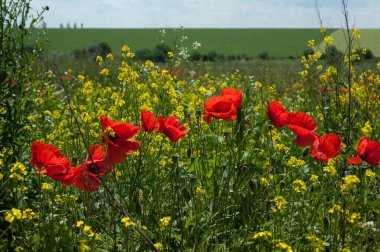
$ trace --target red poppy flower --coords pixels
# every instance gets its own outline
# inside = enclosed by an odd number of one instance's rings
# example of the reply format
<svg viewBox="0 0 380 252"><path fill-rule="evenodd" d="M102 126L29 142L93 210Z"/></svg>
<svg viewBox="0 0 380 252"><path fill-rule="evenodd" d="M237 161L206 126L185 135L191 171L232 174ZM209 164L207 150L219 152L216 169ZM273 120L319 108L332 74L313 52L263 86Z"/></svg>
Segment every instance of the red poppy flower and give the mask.
<svg viewBox="0 0 380 252"><path fill-rule="evenodd" d="M366 161L369 165L375 166L380 165L380 143L375 141L370 140L369 138L364 137L363 136L359 142L357 149L357 154L358 156L354 158L351 158L348 160L348 164L353 165L362 163L362 161Z"/></svg>
<svg viewBox="0 0 380 252"><path fill-rule="evenodd" d="M78 188L84 190L92 192L98 189L100 182L99 178L97 174L91 172L86 163L84 163L72 169L69 174L73 180L73 185Z"/></svg>
<svg viewBox="0 0 380 252"><path fill-rule="evenodd" d="M55 180L60 181L66 184L70 184L70 180L66 177L70 169L70 162L57 148L53 146L40 141L34 141L31 146L32 157L31 157L30 161L37 169L41 170L40 173L48 176ZM40 169L45 168L42 170Z"/></svg>
<svg viewBox="0 0 380 252"><path fill-rule="evenodd" d="M296 113L288 113L288 126L293 132L297 134L297 138L295 139L295 143L300 146L304 147L308 146L312 146L316 140L320 138L319 134L315 132L317 125L313 118L303 112L298 112Z"/></svg>
<svg viewBox="0 0 380 252"><path fill-rule="evenodd" d="M226 88L222 90L221 93L223 97L228 97L233 103L236 109L239 109L241 105L242 101L242 97L243 91L239 91L233 88Z"/></svg>
<svg viewBox="0 0 380 252"><path fill-rule="evenodd" d="M288 126L297 136L294 142L299 146L303 147L312 146L316 140L320 137L319 134L313 131L308 130L302 127L295 125L289 124Z"/></svg>
<svg viewBox="0 0 380 252"><path fill-rule="evenodd" d="M111 167L108 163L107 165L105 160L106 156L106 152L101 144L97 144L90 147L90 152L91 158L89 155L86 159L84 163L72 169L69 173L68 177L72 180L75 187L92 192L96 190L99 186L100 182L99 177L107 174L111 171Z"/></svg>
<svg viewBox="0 0 380 252"><path fill-rule="evenodd" d="M141 109L141 116L142 128L149 133L150 133L153 131L157 131L159 126L158 121L154 114L148 111L143 109L142 111Z"/></svg>
<svg viewBox="0 0 380 252"><path fill-rule="evenodd" d="M205 101L204 106L204 111L205 113L203 117L203 120L208 123L211 123L211 118L223 119L227 121L232 121L236 120L237 116L237 110L231 98L227 96L218 96L216 97L211 97Z"/></svg>
<svg viewBox="0 0 380 252"><path fill-rule="evenodd" d="M312 117L307 114L303 112L299 112L295 113L288 113L288 124L290 124L302 127L303 128L310 131L314 131L317 129L317 125L315 121Z"/></svg>
<svg viewBox="0 0 380 252"><path fill-rule="evenodd" d="M111 165L116 164L121 162L130 154L138 149L140 145L140 141L130 141L128 140L136 135L140 130L139 127L132 124L119 122L114 121L103 115L100 118L102 126L102 131L103 133L101 138L103 143L107 143L107 160Z"/></svg>
<svg viewBox="0 0 380 252"><path fill-rule="evenodd" d="M323 162L327 162L329 159L333 158L338 155L342 145L341 141L338 135L334 134L327 134L317 139L312 146L311 151L311 156Z"/></svg>
<svg viewBox="0 0 380 252"><path fill-rule="evenodd" d="M176 142L181 138L185 136L188 131L184 126L178 122L175 116L171 116L167 118L165 118L161 116L159 119L159 131L167 136L172 142Z"/></svg>
<svg viewBox="0 0 380 252"><path fill-rule="evenodd" d="M41 141L33 141L31 147L30 147L32 155L30 159L30 161L37 169L41 169L43 167L47 164L49 164L56 163L62 159L66 159L68 163L69 163L68 159L64 157L62 153L55 147L51 145L45 143Z"/></svg>
<svg viewBox="0 0 380 252"><path fill-rule="evenodd" d="M277 129L287 125L288 121L288 113L284 107L277 101L274 101L270 103L268 101L267 110L267 114L269 118Z"/></svg>

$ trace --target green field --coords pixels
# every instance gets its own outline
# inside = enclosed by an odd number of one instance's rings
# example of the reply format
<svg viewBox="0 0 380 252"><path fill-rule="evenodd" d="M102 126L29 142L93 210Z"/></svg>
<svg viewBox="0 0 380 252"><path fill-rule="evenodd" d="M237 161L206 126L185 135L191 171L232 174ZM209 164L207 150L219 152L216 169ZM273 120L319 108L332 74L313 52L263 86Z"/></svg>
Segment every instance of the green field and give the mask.
<svg viewBox="0 0 380 252"><path fill-rule="evenodd" d="M320 36L319 29L184 29L178 34L172 29L166 29L165 42L172 45L175 39L180 40L183 34L188 37L187 43L189 44L195 41L199 41L202 45L199 50L202 54L212 51L226 55L224 56L245 54L249 56L256 56L263 52L267 52L269 56L278 58L299 57L307 47L307 41L311 39L320 40ZM160 36L159 29L47 29L47 35L50 42L49 45L50 52L62 52L69 53L76 49L85 48L96 43L103 42L107 42L115 53L120 52L122 44L127 44L135 51L141 49L153 49L156 44L160 42ZM335 32L332 28L328 33Z"/></svg>
<svg viewBox="0 0 380 252"><path fill-rule="evenodd" d="M363 29L361 30L360 31L360 40L357 42L355 42L355 48L367 48L371 50L375 57L380 57L380 29ZM334 37L334 43L340 51L345 51L347 47L346 44L347 33L340 29L335 31L330 35Z"/></svg>

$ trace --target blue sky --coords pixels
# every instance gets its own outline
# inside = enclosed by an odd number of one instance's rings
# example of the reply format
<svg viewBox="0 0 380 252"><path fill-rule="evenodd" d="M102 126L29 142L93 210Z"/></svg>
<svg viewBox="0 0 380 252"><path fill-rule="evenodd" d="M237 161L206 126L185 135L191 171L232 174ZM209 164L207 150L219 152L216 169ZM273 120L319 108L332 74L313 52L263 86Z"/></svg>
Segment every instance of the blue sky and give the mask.
<svg viewBox="0 0 380 252"><path fill-rule="evenodd" d="M162 28L183 26L187 28L311 28L320 27L316 12L314 0L32 0L33 9L38 10L47 4L50 9L44 16L48 28L59 27L61 23L65 26L68 22L72 26L75 21L79 27L82 22L85 28ZM360 28L380 28L380 0L348 0L350 20L351 26L354 25ZM343 20L341 5L341 0L318 0L318 5L324 26L331 28L342 28Z"/></svg>

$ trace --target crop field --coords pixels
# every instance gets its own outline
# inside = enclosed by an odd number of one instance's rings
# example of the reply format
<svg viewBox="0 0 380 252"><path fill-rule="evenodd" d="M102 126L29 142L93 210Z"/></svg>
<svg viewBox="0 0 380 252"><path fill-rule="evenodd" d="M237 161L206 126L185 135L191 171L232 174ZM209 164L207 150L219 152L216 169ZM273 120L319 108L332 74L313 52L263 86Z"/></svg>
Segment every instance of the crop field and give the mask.
<svg viewBox="0 0 380 252"><path fill-rule="evenodd" d="M305 41L312 39L320 39L320 34L318 29L181 29L179 34L176 29L165 29L165 41L169 44L173 44L175 39L179 41L183 36L188 36L188 45L196 41L200 42L202 46L198 49L202 53L207 53L211 51L222 53L226 56L231 55L239 55L243 54L256 57L263 52L267 52L269 55L277 58L300 57L306 48ZM120 49L123 44L128 44L133 50L152 49L161 41L160 29L47 29L47 37L50 41L49 48L52 52L62 52L69 53L77 49L86 48L91 45L101 42L105 42L109 44L115 53L120 53ZM332 29L327 32L333 32L336 30Z"/></svg>
<svg viewBox="0 0 380 252"><path fill-rule="evenodd" d="M15 25L10 21L2 31L1 48L7 51L0 64L0 251L286 251L328 251L335 252L380 251L380 63L374 59L365 61L366 50L358 50L370 36L365 31L356 28L345 33L351 49L333 55L333 46L338 47L339 34L322 28L314 30L228 30L218 51L237 53L256 36L262 44L258 47L280 57L309 49L310 54L299 57L300 66L295 67L286 59L280 64L266 60L251 62L256 72L240 71L239 64L224 71L222 64L210 72L185 58L187 47L167 32L166 39L172 39L179 50L165 52L162 63L135 60L135 49L156 45L157 30L133 36L128 40L122 30L100 30L48 30L49 47L68 52L108 38L115 51L89 59L83 63L52 61L46 65L41 41L30 29L10 29ZM207 52L217 41L207 40L200 30L191 30L188 36L202 43ZM26 22L28 15L20 16L19 5L6 9L17 22ZM37 39L33 52L23 46L31 37ZM300 42L287 43L296 33ZM207 30L207 34L227 31Z"/></svg>

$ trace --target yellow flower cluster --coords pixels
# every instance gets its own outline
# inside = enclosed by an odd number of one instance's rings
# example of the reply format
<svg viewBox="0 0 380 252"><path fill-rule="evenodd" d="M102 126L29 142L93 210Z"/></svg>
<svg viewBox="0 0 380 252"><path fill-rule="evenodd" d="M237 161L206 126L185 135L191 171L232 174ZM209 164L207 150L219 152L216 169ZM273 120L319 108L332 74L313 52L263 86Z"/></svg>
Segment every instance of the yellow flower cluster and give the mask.
<svg viewBox="0 0 380 252"><path fill-rule="evenodd" d="M18 209L14 208L10 209L12 210L6 212L4 218L4 220L10 223L11 223L16 219L20 219L31 220L35 218L38 218L38 214L32 210L33 209L28 208L22 211Z"/></svg>
<svg viewBox="0 0 380 252"><path fill-rule="evenodd" d="M277 196L271 201L274 202L274 206L272 207L272 211L275 213L280 212L285 209L286 209L286 206L287 202L285 198L281 196Z"/></svg>
<svg viewBox="0 0 380 252"><path fill-rule="evenodd" d="M161 231L165 230L170 224L171 220L171 217L169 216L168 216L161 218L159 221L159 226Z"/></svg>
<svg viewBox="0 0 380 252"><path fill-rule="evenodd" d="M12 179L18 180L20 181L24 178L22 177L27 175L27 171L25 165L20 162L17 162L11 167L10 172L11 173L9 177Z"/></svg>
<svg viewBox="0 0 380 252"><path fill-rule="evenodd" d="M360 179L355 175L348 175L343 178L343 182L340 187L341 192L346 192L344 191L355 189L357 185L358 184L360 183Z"/></svg>
<svg viewBox="0 0 380 252"><path fill-rule="evenodd" d="M280 250L288 252L293 252L293 250L291 246L284 242L280 240L273 240L272 242L274 245L274 247L279 249Z"/></svg>
<svg viewBox="0 0 380 252"><path fill-rule="evenodd" d="M324 248L327 244L327 242L326 242L314 235L310 235L306 236L306 238L308 241L310 246L315 252L324 251Z"/></svg>
<svg viewBox="0 0 380 252"><path fill-rule="evenodd" d="M164 247L162 243L158 242L159 243L154 243L154 245L157 249L159 251L163 251L164 249Z"/></svg>
<svg viewBox="0 0 380 252"><path fill-rule="evenodd" d="M295 158L297 157L291 156L287 163L287 166L293 168L301 168L307 163L303 160L299 159Z"/></svg>
<svg viewBox="0 0 380 252"><path fill-rule="evenodd" d="M293 181L292 184L293 188L295 192L299 193L303 191L307 190L307 187L304 181L298 179L298 180Z"/></svg>
<svg viewBox="0 0 380 252"><path fill-rule="evenodd" d="M371 136L373 130L369 121L367 121L363 127L361 129L363 135L369 137Z"/></svg>
<svg viewBox="0 0 380 252"><path fill-rule="evenodd" d="M325 46L328 46L333 44L333 40L334 40L332 36L325 36L324 38L324 42Z"/></svg>
<svg viewBox="0 0 380 252"><path fill-rule="evenodd" d="M255 233L252 238L255 240L258 239L262 239L267 240L273 236L271 232L267 231L262 231Z"/></svg>
<svg viewBox="0 0 380 252"><path fill-rule="evenodd" d="M333 177L337 175L337 172L335 166L335 161L334 159L330 159L327 164L327 166L323 167L323 171L327 173L329 176Z"/></svg>
<svg viewBox="0 0 380 252"><path fill-rule="evenodd" d="M121 219L121 223L122 223L124 224L126 228L131 227L135 227L136 225L129 217L125 217Z"/></svg>

